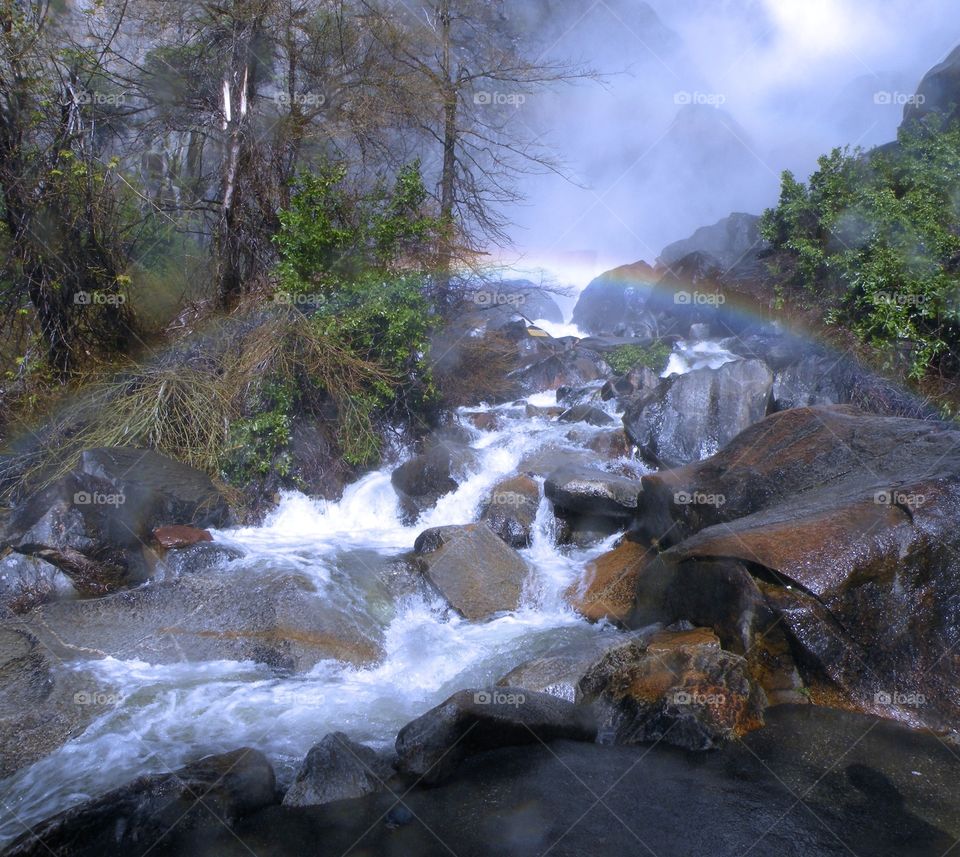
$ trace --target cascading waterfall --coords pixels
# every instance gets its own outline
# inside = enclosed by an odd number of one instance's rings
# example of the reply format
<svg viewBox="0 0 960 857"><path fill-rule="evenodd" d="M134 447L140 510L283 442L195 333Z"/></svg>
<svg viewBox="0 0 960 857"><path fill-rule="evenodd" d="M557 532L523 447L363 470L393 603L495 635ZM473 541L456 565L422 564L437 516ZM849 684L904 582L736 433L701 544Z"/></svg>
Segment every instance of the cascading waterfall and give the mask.
<svg viewBox="0 0 960 857"><path fill-rule="evenodd" d="M587 550L557 549L550 503L542 499L531 547L521 552L531 566L519 610L483 623L470 623L447 609L440 599L407 598L391 604L373 593L372 581L391 558L410 550L418 533L432 526L476 521L478 507L499 480L514 473L525 457L549 448L559 461L566 451L574 455L597 429L527 417L522 402L495 408L503 426L495 431L469 430L478 462L461 484L411 527L403 524L388 468L369 474L348 488L339 502L325 502L294 493L283 496L277 509L259 526L214 533L216 540L241 548L246 555L221 569L203 573L230 575L239 587L291 573L310 580L318 595L342 610L345 622L353 611L366 611L382 631L382 659L362 669L329 659L304 674L280 675L264 664L227 661L158 665L109 657L69 665L87 675L91 688L100 688L120 701L76 738L2 784L3 840L19 835L24 826L145 773L175 769L198 755L251 746L264 750L275 763L281 780L289 780L312 744L332 730L344 731L360 741L380 746L392 743L399 728L456 690L494 682L519 664L576 640L614 631L585 622L567 606L562 593L579 579L586 563L612 545L612 538ZM557 403L554 392L530 397L539 406Z"/></svg>
<svg viewBox="0 0 960 857"><path fill-rule="evenodd" d="M616 632L608 626L589 624L568 607L563 593L581 579L587 562L611 548L616 536L588 549L557 548L552 510L542 494L531 546L521 552L530 568L519 610L482 623L471 623L449 610L439 597L387 599L375 581L390 560L411 549L417 535L427 527L474 522L480 505L495 484L538 453L562 463L564 456L581 457L591 437L605 429L526 416L525 404L543 407L557 404L555 391L547 391L507 405L470 409L495 411L502 427L491 431L468 430L478 461L463 481L411 526L403 523L388 467L369 474L347 488L339 502L315 500L298 493L287 493L262 525L214 533L216 540L243 549L243 558L203 573L228 575L232 584L249 587L287 574L302 577L349 622L360 612L380 630L381 659L366 668L326 659L304 674L283 675L263 663L230 661L160 664L109 657L58 666L84 673L90 685L119 700L80 735L0 785L0 842L16 837L29 824L145 773L173 770L199 755L249 746L264 750L275 764L281 782L288 781L311 746L330 731L342 731L359 741L383 748L403 725L459 689L493 683L519 664L580 640ZM663 376L739 359L717 343L680 342ZM617 462L641 474L645 469L637 462Z"/></svg>

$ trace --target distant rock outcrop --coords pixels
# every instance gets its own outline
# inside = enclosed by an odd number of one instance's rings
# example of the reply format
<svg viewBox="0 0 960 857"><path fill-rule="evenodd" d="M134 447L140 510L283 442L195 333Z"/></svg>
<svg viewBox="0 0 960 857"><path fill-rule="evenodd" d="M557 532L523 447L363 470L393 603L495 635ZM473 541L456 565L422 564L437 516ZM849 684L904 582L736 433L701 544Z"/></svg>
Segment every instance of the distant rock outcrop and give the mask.
<svg viewBox="0 0 960 857"><path fill-rule="evenodd" d="M912 124L932 114L939 114L950 120L960 119L960 46L957 46L945 60L931 69L922 79L914 99L905 105L903 127L908 127Z"/></svg>

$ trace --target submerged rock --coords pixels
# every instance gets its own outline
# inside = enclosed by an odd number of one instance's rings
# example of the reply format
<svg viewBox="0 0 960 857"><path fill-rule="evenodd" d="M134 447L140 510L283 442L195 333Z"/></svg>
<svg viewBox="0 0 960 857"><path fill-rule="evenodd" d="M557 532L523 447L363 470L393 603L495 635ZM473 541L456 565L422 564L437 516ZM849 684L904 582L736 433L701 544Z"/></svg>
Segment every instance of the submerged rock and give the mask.
<svg viewBox="0 0 960 857"><path fill-rule="evenodd" d="M172 773L143 776L126 785L65 811L28 831L3 852L4 857L30 857L42 855L144 855L158 847L161 851L173 836L188 833L203 841L223 825L232 826L241 818L276 802L274 770L263 754L254 749L244 748L228 753L205 757Z"/></svg>
<svg viewBox="0 0 960 857"><path fill-rule="evenodd" d="M315 806L335 801L359 797L386 789L386 783L396 774L390 758L364 745L354 742L345 733L337 732L327 735L310 750L291 787L284 796L283 805L288 807Z"/></svg>
<svg viewBox="0 0 960 857"><path fill-rule="evenodd" d="M425 530L416 540L415 549L422 572L429 581L454 609L466 618L474 621L486 619L497 613L517 610L519 606L522 587L528 571L526 563L520 555L501 540L485 522L471 525L442 527Z"/></svg>
<svg viewBox="0 0 960 857"><path fill-rule="evenodd" d="M491 749L560 739L594 741L597 731L590 712L554 696L512 688L497 687L460 691L404 727L398 735L396 743L399 771L417 776L422 783L433 784L450 777L466 757Z"/></svg>

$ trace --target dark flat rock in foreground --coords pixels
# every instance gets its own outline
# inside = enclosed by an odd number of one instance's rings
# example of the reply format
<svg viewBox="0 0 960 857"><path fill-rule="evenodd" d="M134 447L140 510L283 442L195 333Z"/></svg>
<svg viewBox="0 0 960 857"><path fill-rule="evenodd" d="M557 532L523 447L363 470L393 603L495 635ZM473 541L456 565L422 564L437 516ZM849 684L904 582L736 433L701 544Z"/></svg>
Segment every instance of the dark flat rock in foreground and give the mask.
<svg viewBox="0 0 960 857"><path fill-rule="evenodd" d="M439 788L411 790L400 807L390 793L313 808L268 808L239 823L234 833L211 829L208 838L196 831L162 853L198 857L259 854L282 855L491 855L634 855L672 857L751 855L893 857L942 857L960 836L960 800L955 789L960 762L938 738L864 716L801 706L771 710L767 727L715 753L691 754L664 746L616 747L564 741L491 751L462 764L454 778Z"/></svg>

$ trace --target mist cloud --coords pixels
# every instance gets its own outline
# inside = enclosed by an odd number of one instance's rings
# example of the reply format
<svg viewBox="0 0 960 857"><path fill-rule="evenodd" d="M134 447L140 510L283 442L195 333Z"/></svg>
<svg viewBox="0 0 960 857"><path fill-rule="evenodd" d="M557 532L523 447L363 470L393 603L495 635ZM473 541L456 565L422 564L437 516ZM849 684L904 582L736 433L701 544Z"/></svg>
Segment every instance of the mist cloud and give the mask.
<svg viewBox="0 0 960 857"><path fill-rule="evenodd" d="M517 213L514 237L521 254L508 258L522 268L545 264L562 278L581 282L603 269L644 258L652 263L663 246L735 210L757 213L777 200L780 172L787 168L804 177L815 168L817 157L842 144L869 147L894 139L905 100L912 95L924 73L960 42L960 19L943 0L719 0L653 0L649 3L605 0L592 6L542 0L527 7L525 26L534 28L549 55L578 58L608 75L606 87L585 84L527 101L518 120L551 139L581 188L552 177L531 177L527 188L530 204Z"/></svg>

